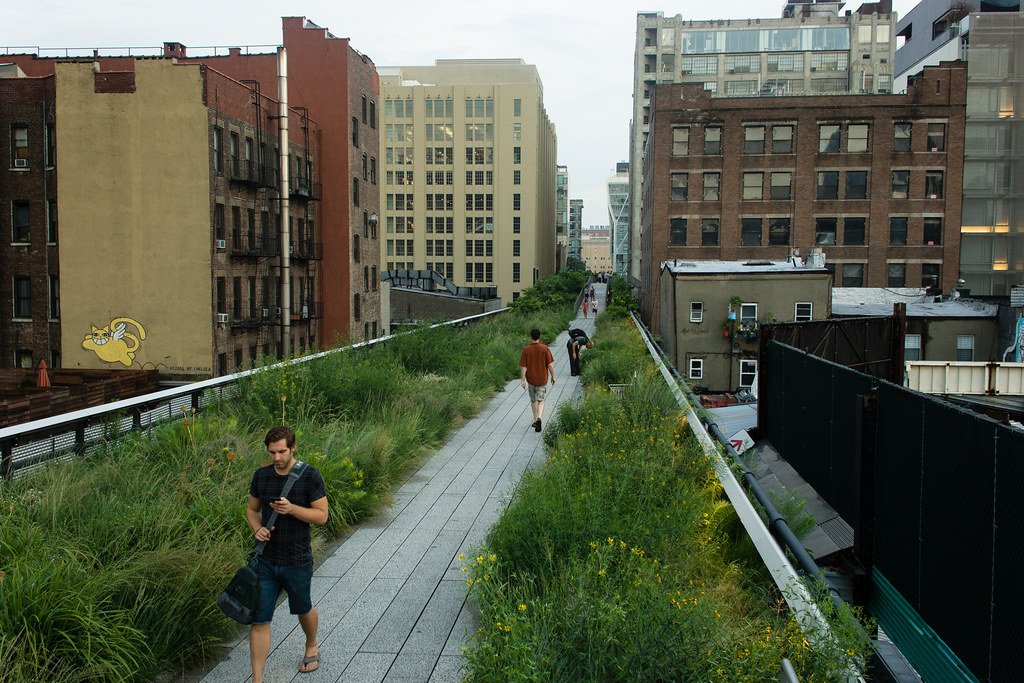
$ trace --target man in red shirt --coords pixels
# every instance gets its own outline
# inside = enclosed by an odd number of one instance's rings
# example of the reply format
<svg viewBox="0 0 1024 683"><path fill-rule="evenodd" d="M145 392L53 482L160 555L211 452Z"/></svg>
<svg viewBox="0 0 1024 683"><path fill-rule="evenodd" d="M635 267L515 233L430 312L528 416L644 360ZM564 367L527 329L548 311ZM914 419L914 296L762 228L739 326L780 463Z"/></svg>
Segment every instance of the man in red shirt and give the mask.
<svg viewBox="0 0 1024 683"><path fill-rule="evenodd" d="M531 330L532 342L523 349L520 360L521 372L521 385L524 390L528 388L534 420L532 424L536 432L541 432L541 421L549 376L551 385L555 385L555 379L553 367L553 357L548 347L540 341L541 333L537 328Z"/></svg>

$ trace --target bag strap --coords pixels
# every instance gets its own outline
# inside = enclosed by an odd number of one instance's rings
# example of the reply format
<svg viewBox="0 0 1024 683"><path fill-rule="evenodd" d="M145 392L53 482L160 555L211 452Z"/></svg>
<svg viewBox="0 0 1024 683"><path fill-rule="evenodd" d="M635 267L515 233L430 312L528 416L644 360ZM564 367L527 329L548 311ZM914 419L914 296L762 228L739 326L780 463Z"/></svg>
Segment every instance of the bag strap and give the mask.
<svg viewBox="0 0 1024 683"><path fill-rule="evenodd" d="M293 485L302 475L306 468L306 463L296 460L290 471L279 497L286 498ZM251 554L249 564L254 565L265 548L267 541L261 541L256 544ZM269 529L273 527L279 514L274 509L264 526Z"/></svg>

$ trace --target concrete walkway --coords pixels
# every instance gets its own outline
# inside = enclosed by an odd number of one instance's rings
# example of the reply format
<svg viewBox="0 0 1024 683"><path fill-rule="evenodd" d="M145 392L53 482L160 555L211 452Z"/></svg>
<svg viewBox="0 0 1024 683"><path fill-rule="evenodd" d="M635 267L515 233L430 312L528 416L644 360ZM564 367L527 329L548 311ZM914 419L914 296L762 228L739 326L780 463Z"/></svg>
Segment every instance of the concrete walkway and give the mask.
<svg viewBox="0 0 1024 683"><path fill-rule="evenodd" d="M478 626L474 605L467 601L467 588L457 555L483 545L488 531L511 498L524 469L544 461L542 435L533 431L529 399L517 380L508 383L478 415L468 421L395 492L394 505L361 525L314 571L312 597L319 610L320 667L311 674L297 673L305 638L285 602L278 606L272 626L272 647L266 670L267 682L298 681L302 682L459 681L466 675L460 649ZM563 331L551 348L555 361L555 386L549 386L543 422L556 413L559 404L579 393L579 378L570 377L566 348L568 333ZM206 683L251 681L248 637L241 638L225 658L202 679ZM571 325L593 333L594 314L585 320L580 315ZM594 285L600 309L604 309L605 285Z"/></svg>

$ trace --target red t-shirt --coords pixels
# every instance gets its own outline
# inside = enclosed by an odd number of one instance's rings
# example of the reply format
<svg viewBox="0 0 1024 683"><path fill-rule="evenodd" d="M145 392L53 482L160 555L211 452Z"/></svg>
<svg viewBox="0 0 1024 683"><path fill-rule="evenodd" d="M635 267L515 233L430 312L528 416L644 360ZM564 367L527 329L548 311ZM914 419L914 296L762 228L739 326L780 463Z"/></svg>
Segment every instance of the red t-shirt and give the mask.
<svg viewBox="0 0 1024 683"><path fill-rule="evenodd" d="M536 386L545 386L548 382L548 365L553 363L553 357L548 347L538 341L527 345L522 352L519 365L526 368L526 379L529 384Z"/></svg>

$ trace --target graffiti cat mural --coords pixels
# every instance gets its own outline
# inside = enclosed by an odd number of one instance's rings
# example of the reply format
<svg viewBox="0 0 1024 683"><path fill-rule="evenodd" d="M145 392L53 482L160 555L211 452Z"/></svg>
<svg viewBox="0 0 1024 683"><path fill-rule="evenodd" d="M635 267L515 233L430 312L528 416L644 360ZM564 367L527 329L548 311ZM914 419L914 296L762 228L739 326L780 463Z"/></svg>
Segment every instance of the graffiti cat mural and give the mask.
<svg viewBox="0 0 1024 683"><path fill-rule="evenodd" d="M143 325L131 318L123 317L111 320L109 324L103 328L91 327L91 332L86 335L82 343L82 348L95 353L100 360L106 363L120 363L126 366L131 366L142 341L146 339L146 333ZM128 332L129 323L137 330L138 335Z"/></svg>

